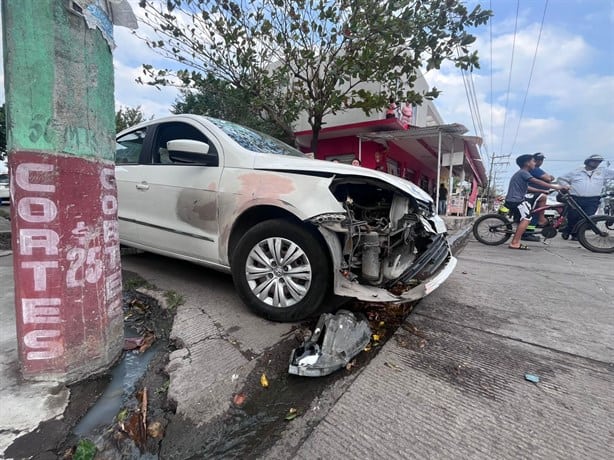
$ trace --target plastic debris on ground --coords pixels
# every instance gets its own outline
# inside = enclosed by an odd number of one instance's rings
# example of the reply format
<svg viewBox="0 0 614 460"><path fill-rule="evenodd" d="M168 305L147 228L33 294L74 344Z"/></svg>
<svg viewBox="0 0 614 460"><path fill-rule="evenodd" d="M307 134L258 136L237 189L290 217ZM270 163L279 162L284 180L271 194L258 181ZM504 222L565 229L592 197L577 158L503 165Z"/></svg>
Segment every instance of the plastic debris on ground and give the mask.
<svg viewBox="0 0 614 460"><path fill-rule="evenodd" d="M533 374L528 374L528 373L524 375L525 380L526 380L533 383L539 383L540 380L538 376Z"/></svg>
<svg viewBox="0 0 614 460"><path fill-rule="evenodd" d="M326 376L344 367L369 344L371 337L371 331L367 319L363 317L357 318L352 312L345 310L339 310L335 315L325 314L321 315L311 336L299 347L293 350L290 358L289 373L302 376L313 377Z"/></svg>

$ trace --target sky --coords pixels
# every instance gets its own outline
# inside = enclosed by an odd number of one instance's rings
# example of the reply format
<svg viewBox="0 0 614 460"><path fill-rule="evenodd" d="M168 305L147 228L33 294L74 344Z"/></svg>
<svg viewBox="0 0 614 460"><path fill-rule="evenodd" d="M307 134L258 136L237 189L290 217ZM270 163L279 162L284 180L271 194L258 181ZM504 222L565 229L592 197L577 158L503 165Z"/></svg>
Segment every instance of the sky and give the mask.
<svg viewBox="0 0 614 460"><path fill-rule="evenodd" d="M491 22L472 32L478 37L474 47L480 55L480 68L469 74L481 122L471 115L462 73L451 65L444 65L440 70L427 73L426 80L443 92L435 103L445 123L461 123L469 129L468 134L484 137L482 152L487 170L490 156L510 155L508 167L499 163L494 169L499 187L505 189L509 178L516 169L514 158L520 154L542 152L546 157L543 169L556 176L582 165L583 159L592 154L601 154L614 165L614 5L613 0L466 0L469 8L478 3L495 13ZM173 66L171 62L162 59L131 31L117 26L114 31L117 47L114 51L116 108L141 106L146 116L166 116L179 93L175 88L156 88L136 83L135 79L142 74L141 64L146 63L161 67ZM137 16L143 13L136 0L129 0ZM498 158L495 163L507 162L507 158Z"/></svg>

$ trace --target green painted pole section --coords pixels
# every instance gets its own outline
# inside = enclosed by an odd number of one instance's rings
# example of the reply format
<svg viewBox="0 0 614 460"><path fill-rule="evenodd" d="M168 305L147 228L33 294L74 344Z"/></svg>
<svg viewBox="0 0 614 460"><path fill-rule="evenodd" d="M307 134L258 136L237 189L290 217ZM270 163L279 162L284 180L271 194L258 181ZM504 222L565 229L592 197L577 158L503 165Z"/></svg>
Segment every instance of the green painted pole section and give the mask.
<svg viewBox="0 0 614 460"><path fill-rule="evenodd" d="M66 153L76 156L112 160L114 151L114 93L112 51L99 30L88 28L83 18L68 11L67 6L70 2L55 0L3 0L5 71L5 83L7 107L7 150L38 150Z"/></svg>

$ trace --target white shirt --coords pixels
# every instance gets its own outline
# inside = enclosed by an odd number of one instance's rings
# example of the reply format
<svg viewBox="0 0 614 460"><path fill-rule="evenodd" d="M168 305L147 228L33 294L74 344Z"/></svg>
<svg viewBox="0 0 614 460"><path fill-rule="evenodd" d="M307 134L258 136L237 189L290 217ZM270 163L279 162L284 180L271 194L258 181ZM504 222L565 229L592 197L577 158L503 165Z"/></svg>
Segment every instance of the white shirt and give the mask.
<svg viewBox="0 0 614 460"><path fill-rule="evenodd" d="M604 168L599 168L589 171L584 167L575 170L563 176L559 177L559 182L565 184L570 185L570 194L575 196L588 197L595 197L601 194L606 181L614 178L614 169Z"/></svg>

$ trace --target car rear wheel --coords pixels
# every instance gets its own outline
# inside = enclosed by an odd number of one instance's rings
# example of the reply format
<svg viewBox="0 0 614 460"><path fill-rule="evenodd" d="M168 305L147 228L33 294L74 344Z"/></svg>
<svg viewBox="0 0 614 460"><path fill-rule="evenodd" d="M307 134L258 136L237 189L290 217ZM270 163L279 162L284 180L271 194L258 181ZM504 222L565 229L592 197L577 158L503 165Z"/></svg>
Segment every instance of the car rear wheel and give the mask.
<svg viewBox="0 0 614 460"><path fill-rule="evenodd" d="M314 234L305 228L282 219L274 219L260 223L249 229L239 241L232 255L231 266L234 282L241 299L258 314L272 320L285 322L301 320L317 312L329 292L331 281L329 259L322 244Z"/></svg>

